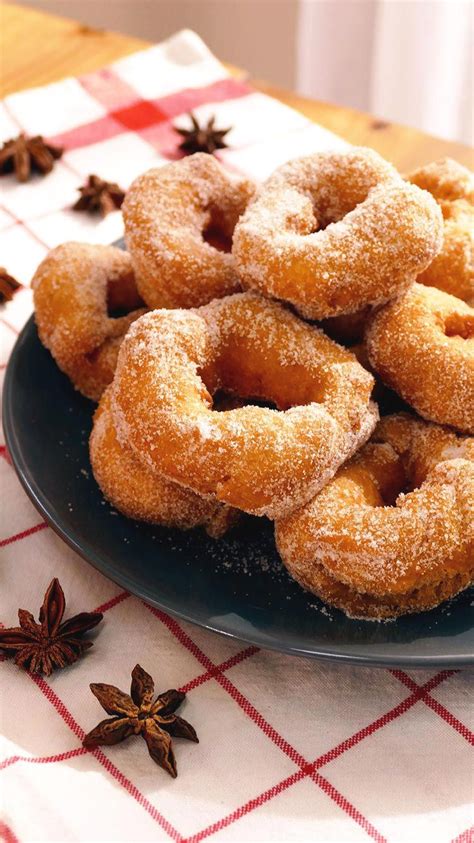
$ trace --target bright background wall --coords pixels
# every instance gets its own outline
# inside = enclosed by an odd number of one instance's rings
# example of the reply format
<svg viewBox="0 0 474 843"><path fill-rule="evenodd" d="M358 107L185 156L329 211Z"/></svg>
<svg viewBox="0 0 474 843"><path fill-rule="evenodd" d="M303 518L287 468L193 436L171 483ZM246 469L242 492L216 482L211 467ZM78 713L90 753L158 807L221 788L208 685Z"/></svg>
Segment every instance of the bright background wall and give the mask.
<svg viewBox="0 0 474 843"><path fill-rule="evenodd" d="M218 56L247 69L251 74L315 98L360 108L385 118L414 126L443 137L468 143L473 140L473 22L474 4L469 0L30 0L25 4L80 20L92 26L108 28L157 41L184 27L195 29Z"/></svg>

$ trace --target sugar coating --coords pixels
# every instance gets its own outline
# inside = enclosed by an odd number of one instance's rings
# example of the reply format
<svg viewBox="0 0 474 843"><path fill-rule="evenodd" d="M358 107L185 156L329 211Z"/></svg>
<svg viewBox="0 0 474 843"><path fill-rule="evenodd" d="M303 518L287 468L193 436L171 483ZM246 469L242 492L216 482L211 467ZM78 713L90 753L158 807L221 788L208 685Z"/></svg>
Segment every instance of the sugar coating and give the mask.
<svg viewBox="0 0 474 843"><path fill-rule="evenodd" d="M430 192L438 203L443 215L444 229L443 248L426 270L417 277L418 283L436 287L460 298L474 307L474 173L448 157L418 169L407 176L408 181Z"/></svg>
<svg viewBox="0 0 474 843"><path fill-rule="evenodd" d="M451 158L447 157L419 168L406 176L408 180L431 193L437 201L454 201L463 199L474 205L474 175L470 170Z"/></svg>
<svg viewBox="0 0 474 843"><path fill-rule="evenodd" d="M265 183L236 226L233 242L233 252L241 277L242 286L291 303L306 318L319 319L357 312L369 305L381 304L410 286L417 275L429 265L442 246L442 218L440 209L430 194L404 181L393 167L371 149L355 148L345 152L316 154L282 165Z"/></svg>
<svg viewBox="0 0 474 843"><path fill-rule="evenodd" d="M212 537L221 536L236 520L239 513L213 500L205 499L186 489L165 479L140 460L126 444L120 444L117 439L110 406L110 386L104 393L94 416L94 423L89 442L90 458L94 476L106 499L123 514L130 518L168 527L176 527L184 530L203 525Z"/></svg>
<svg viewBox="0 0 474 843"><path fill-rule="evenodd" d="M292 576L307 588L353 616L383 618L431 608L472 583L474 568L474 439L461 436L446 428L430 424L407 414L384 417L378 424L370 441L347 463L312 501L275 525L277 546L283 561Z"/></svg>
<svg viewBox="0 0 474 843"><path fill-rule="evenodd" d="M416 283L409 291L383 308L370 319L365 339L365 343L370 363L385 383L393 389L421 415L428 420L451 425L467 433L474 433L474 309L461 300L433 287L427 287Z"/></svg>
<svg viewBox="0 0 474 843"><path fill-rule="evenodd" d="M215 248L204 239L205 230L214 224L226 238L231 239L237 220L243 212L255 190L254 184L248 180L231 176L213 156L202 153L196 154L160 168L151 169L135 180L128 192L122 208L125 225L125 239L132 256L139 292L151 308L193 307L202 305L214 298L224 296L241 289L232 255Z"/></svg>
<svg viewBox="0 0 474 843"><path fill-rule="evenodd" d="M32 280L36 322L41 342L50 350L60 369L68 375L77 389L92 400L98 400L105 386L112 380L121 341L132 321L145 312L136 288L130 255L116 247L69 242L53 249L40 264ZM108 308L132 311L125 316L110 318Z"/></svg>
<svg viewBox="0 0 474 843"><path fill-rule="evenodd" d="M112 409L119 442L128 443L154 469L175 482L252 514L278 517L307 501L326 483L340 465L371 433L379 414L370 399L374 379L350 353L279 305L250 292L227 297L195 310L158 310L147 314L132 325L121 348L112 391ZM278 409L249 405L215 413L211 397L220 389L235 395L270 400Z"/></svg>

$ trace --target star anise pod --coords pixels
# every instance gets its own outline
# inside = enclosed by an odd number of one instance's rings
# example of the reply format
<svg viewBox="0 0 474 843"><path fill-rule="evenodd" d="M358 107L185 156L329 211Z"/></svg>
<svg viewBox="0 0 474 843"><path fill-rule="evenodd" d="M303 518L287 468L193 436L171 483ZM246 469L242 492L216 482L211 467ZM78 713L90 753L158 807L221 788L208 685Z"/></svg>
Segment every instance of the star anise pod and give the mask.
<svg viewBox="0 0 474 843"><path fill-rule="evenodd" d="M114 686L100 683L90 685L91 690L105 711L113 716L100 722L83 740L83 745L88 748L104 745L116 745L132 735L141 735L145 740L150 755L155 762L173 777L177 776L176 760L172 748L172 737L181 737L195 742L199 742L194 728L185 720L174 713L185 698L185 693L175 690L169 690L159 694L153 703L154 683L152 678L138 663L133 670L130 696Z"/></svg>
<svg viewBox="0 0 474 843"><path fill-rule="evenodd" d="M0 267L0 305L11 300L15 291L21 287L21 285L14 277L10 275L4 267Z"/></svg>
<svg viewBox="0 0 474 843"><path fill-rule="evenodd" d="M81 636L94 627L102 620L103 614L96 612L79 614L62 623L66 603L63 591L57 578L54 578L46 592L39 614L39 623L35 622L33 615L26 610L18 609L20 627L0 629L0 648L8 656L14 656L14 660L17 665L32 672L42 673L48 676L57 668L62 668L75 662L92 646L92 642L82 640Z"/></svg>
<svg viewBox="0 0 474 843"><path fill-rule="evenodd" d="M223 139L227 133L231 130L231 127L224 129L219 129L215 128L215 116L211 117L205 126L200 126L194 115L191 112L189 115L192 125L191 129L186 129L174 126L174 130L184 138L184 139L178 147L187 154L192 154L198 152L213 154L216 150L226 148L228 145Z"/></svg>
<svg viewBox="0 0 474 843"><path fill-rule="evenodd" d="M79 188L80 197L73 206L73 209L79 211L100 212L104 218L107 214L120 208L123 202L125 195L124 191L116 183L108 182L95 175L90 175L85 185Z"/></svg>
<svg viewBox="0 0 474 843"><path fill-rule="evenodd" d="M0 174L6 174L14 171L18 181L25 182L29 179L31 172L34 170L45 175L49 173L53 168L55 160L59 159L63 153L63 149L47 143L41 135L28 137L24 132L17 137L6 141L0 150Z"/></svg>

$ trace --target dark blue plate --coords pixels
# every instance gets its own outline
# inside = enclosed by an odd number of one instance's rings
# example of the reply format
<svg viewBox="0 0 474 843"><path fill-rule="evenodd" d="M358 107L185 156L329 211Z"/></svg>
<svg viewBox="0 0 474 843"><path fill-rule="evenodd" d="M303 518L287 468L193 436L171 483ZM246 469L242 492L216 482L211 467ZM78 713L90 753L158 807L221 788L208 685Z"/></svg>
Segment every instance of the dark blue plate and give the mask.
<svg viewBox="0 0 474 843"><path fill-rule="evenodd" d="M282 567L274 547L272 525L267 520L248 517L230 535L217 543L200 530L183 533L136 523L121 516L105 503L92 475L88 455L88 440L94 406L75 391L40 343L32 317L18 339L7 368L4 390L4 421L6 440L16 471L29 497L56 532L78 553L107 576L151 604L207 628L264 647L299 655L380 666L435 667L460 667L474 663L471 600L467 592L434 611L406 617L391 623L355 621L324 605L293 582Z"/></svg>

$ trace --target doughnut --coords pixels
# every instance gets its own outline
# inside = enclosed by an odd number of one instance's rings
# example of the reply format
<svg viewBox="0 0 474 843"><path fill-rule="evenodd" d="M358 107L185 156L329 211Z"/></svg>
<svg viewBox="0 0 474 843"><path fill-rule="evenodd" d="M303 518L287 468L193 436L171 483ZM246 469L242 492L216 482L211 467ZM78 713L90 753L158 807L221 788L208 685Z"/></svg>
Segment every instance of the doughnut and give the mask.
<svg viewBox="0 0 474 843"><path fill-rule="evenodd" d="M359 311L367 306L384 303L407 288L439 252L442 244L442 216L438 205L429 193L403 180L395 168L370 149L354 148L346 152L319 153L284 164L265 183L236 226L233 242L233 250L244 289L252 288L266 295L291 303L303 317L316 320Z"/></svg>
<svg viewBox="0 0 474 843"><path fill-rule="evenodd" d="M122 344L112 391L112 405L119 439L128 443L155 471L203 496L210 496L251 514L277 517L308 501L334 473L339 465L370 435L378 415L370 399L374 378L360 366L353 355L279 305L250 292L229 296L194 310L155 310L135 322ZM274 407L250 405L215 413L211 397L218 391L269 401Z"/></svg>
<svg viewBox="0 0 474 843"><path fill-rule="evenodd" d="M276 540L279 553L290 574L304 587L352 617L380 619L430 609L464 589L473 581L474 569L474 440L407 414L386 416L379 422L371 439L335 476L312 501L275 525Z"/></svg>
<svg viewBox="0 0 474 843"><path fill-rule="evenodd" d="M452 159L446 158L423 167L409 174L406 179L431 193L440 206L444 222L444 237L443 248L430 265L418 276L417 281L426 285L436 287L460 298L474 307L474 175L466 168Z"/></svg>
<svg viewBox="0 0 474 843"><path fill-rule="evenodd" d="M39 266L32 281L36 324L41 342L50 351L58 366L70 379L77 390L90 399L97 401L114 374L118 351L123 337L132 322L146 311L136 289L130 255L116 247L69 242L53 249ZM113 316L118 312L125 315Z"/></svg>
<svg viewBox="0 0 474 843"><path fill-rule="evenodd" d="M117 437L111 409L110 392L109 386L103 394L94 416L94 421L89 443L90 460L94 476L105 498L126 517L168 527L174 527L184 530L203 525L211 537L220 537L236 520L238 512L215 501L203 498L153 472L144 462L140 461L126 443L120 444Z"/></svg>
<svg viewBox="0 0 474 843"><path fill-rule="evenodd" d="M230 176L213 156L203 153L197 153L184 159L148 171L134 181L128 192L122 208L127 246L132 255L139 292L150 308L197 307L241 289L230 247L234 226L254 193L254 184L248 180Z"/></svg>
<svg viewBox="0 0 474 843"><path fill-rule="evenodd" d="M385 383L395 391L425 419L453 426L467 433L474 433L474 309L459 299L433 287L416 284L398 299L386 305L371 318L366 334L365 342L370 363Z"/></svg>

